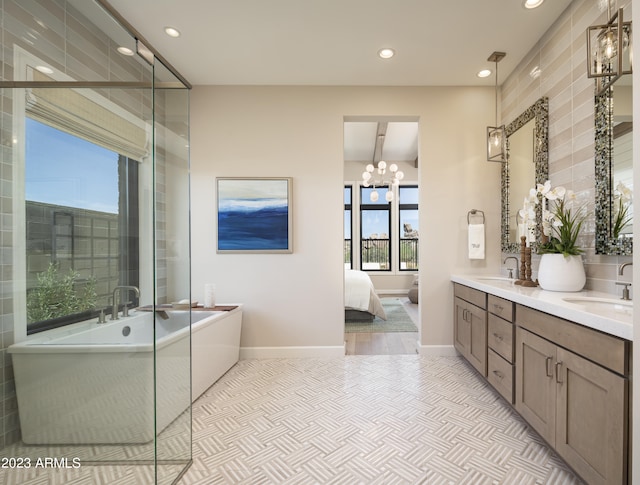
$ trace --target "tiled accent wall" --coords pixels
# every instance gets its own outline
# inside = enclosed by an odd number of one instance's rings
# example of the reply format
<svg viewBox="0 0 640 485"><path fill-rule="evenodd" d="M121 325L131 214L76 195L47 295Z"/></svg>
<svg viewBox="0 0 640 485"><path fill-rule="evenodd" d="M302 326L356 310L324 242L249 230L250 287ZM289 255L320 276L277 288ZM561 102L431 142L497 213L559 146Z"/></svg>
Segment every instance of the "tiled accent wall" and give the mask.
<svg viewBox="0 0 640 485"><path fill-rule="evenodd" d="M13 46L17 45L39 57L52 66L79 81L151 81L151 69L135 57L120 56L116 51L117 44L65 0L0 0L0 33L1 39L0 64L0 78L4 81L14 80ZM13 276L13 180L14 176L12 118L13 107L12 90L2 89L0 99L0 282L2 288L0 303L0 449L20 439L18 411L11 358L6 349L14 340ZM150 89L104 89L99 92L118 105L137 114L151 112L152 101ZM97 18L105 18L106 14L97 8L89 7L88 11ZM126 34L121 30L119 38L126 38ZM91 5L88 0L82 8ZM105 22L114 27L113 22Z"/></svg>
<svg viewBox="0 0 640 485"><path fill-rule="evenodd" d="M631 281L631 271L620 278L617 273L618 264L631 261L631 257L595 255L595 222L594 215L595 187L594 154L594 80L587 77L586 58L586 30L589 25L607 22L606 2L591 0L574 0L567 9L521 62L514 72L503 83L501 91L501 119L506 125L543 95L549 97L549 176L553 186L561 185L576 192L580 200L587 203L590 215L586 224L581 244L585 249L584 257L588 288L613 293L621 291L615 284L616 280ZM631 18L631 0L617 2L625 11L625 18ZM534 257L533 265L534 277L538 259ZM531 75L538 70L539 76Z"/></svg>

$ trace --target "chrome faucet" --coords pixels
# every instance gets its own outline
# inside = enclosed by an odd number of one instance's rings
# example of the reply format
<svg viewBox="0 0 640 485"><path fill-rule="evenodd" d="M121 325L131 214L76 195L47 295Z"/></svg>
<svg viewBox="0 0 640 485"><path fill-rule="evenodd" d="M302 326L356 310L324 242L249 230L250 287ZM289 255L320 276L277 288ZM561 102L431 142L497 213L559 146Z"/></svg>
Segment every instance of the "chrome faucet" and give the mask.
<svg viewBox="0 0 640 485"><path fill-rule="evenodd" d="M503 264L505 264L508 260L512 259L516 261L516 269L515 267L516 273L516 279L519 279L519 269L520 263L517 257L513 256L509 256L504 259ZM509 272L509 278L513 278L513 268L507 268Z"/></svg>
<svg viewBox="0 0 640 485"><path fill-rule="evenodd" d="M630 295L629 286L631 286L631 283L625 282L617 282L614 284L618 285L623 286L622 296L621 299L624 300L630 300ZM620 265L618 271L618 275L623 275L624 269L624 268L633 264L632 262L628 262Z"/></svg>
<svg viewBox="0 0 640 485"><path fill-rule="evenodd" d="M632 262L626 262L628 263L624 263L619 266L619 269L618 274L623 276L624 268L633 264Z"/></svg>
<svg viewBox="0 0 640 485"><path fill-rule="evenodd" d="M119 302L120 290L125 290L134 291L135 295L139 298L140 292L138 288L134 286L117 286L114 290L112 295L113 303L112 311L111 320L119 320L118 314ZM123 316L129 316L126 310L123 312ZM124 307L126 308L126 303Z"/></svg>

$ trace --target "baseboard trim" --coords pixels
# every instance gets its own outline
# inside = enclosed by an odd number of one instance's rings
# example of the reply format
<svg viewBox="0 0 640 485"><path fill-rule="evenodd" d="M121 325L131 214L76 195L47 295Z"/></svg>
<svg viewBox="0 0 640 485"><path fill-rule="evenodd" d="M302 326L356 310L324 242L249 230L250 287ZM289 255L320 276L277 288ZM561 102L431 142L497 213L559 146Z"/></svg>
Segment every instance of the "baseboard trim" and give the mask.
<svg viewBox="0 0 640 485"><path fill-rule="evenodd" d="M453 345L421 345L418 341L417 346L419 355L426 356L445 356L449 357L458 355Z"/></svg>
<svg viewBox="0 0 640 485"><path fill-rule="evenodd" d="M330 346L314 347L310 346L298 347L240 347L240 359L258 359L281 358L322 358L345 357L345 347L344 346Z"/></svg>

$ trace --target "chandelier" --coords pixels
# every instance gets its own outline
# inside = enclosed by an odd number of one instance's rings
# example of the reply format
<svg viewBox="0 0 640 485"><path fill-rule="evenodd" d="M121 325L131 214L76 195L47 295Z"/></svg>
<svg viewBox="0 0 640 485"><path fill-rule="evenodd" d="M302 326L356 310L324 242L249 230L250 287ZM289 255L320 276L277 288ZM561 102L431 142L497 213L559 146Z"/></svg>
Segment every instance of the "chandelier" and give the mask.
<svg viewBox="0 0 640 485"><path fill-rule="evenodd" d="M404 177L404 173L400 171L395 163L391 163L388 167L384 160L380 160L377 165L377 169L373 164L368 164L365 171L362 174L362 185L365 187L374 187L370 194L370 200L376 203L380 197L375 187L385 186L389 187L384 198L387 202L391 202L394 197L391 187L398 184Z"/></svg>

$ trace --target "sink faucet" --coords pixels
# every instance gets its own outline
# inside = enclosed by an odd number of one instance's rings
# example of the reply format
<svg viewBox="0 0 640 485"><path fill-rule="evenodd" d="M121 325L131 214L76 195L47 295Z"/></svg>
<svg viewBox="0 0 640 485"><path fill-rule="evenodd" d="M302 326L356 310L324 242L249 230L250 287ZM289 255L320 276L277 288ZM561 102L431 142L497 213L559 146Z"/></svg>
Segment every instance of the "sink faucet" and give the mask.
<svg viewBox="0 0 640 485"><path fill-rule="evenodd" d="M631 286L631 283L623 282L617 282L614 284L624 286L621 299L624 300L630 300L630 297L629 286ZM633 264L632 262L628 262L620 265L619 267L618 274L623 276L624 268Z"/></svg>
<svg viewBox="0 0 640 485"><path fill-rule="evenodd" d="M516 273L516 279L519 279L519 268L520 264L518 258L514 256L509 256L504 259L503 264L505 264L508 260L512 259L516 261L516 269L515 267ZM513 268L507 268L509 272L509 277L513 279Z"/></svg>
<svg viewBox="0 0 640 485"><path fill-rule="evenodd" d="M624 263L619 266L619 269L618 274L623 276L624 268L633 264L632 262L626 262L628 263Z"/></svg>
<svg viewBox="0 0 640 485"><path fill-rule="evenodd" d="M121 290L133 291L138 299L140 295L139 289L134 286L118 286L114 289L112 299L113 297L113 304L112 311L111 320L118 320L119 297L121 293ZM127 316L125 311L125 316Z"/></svg>

